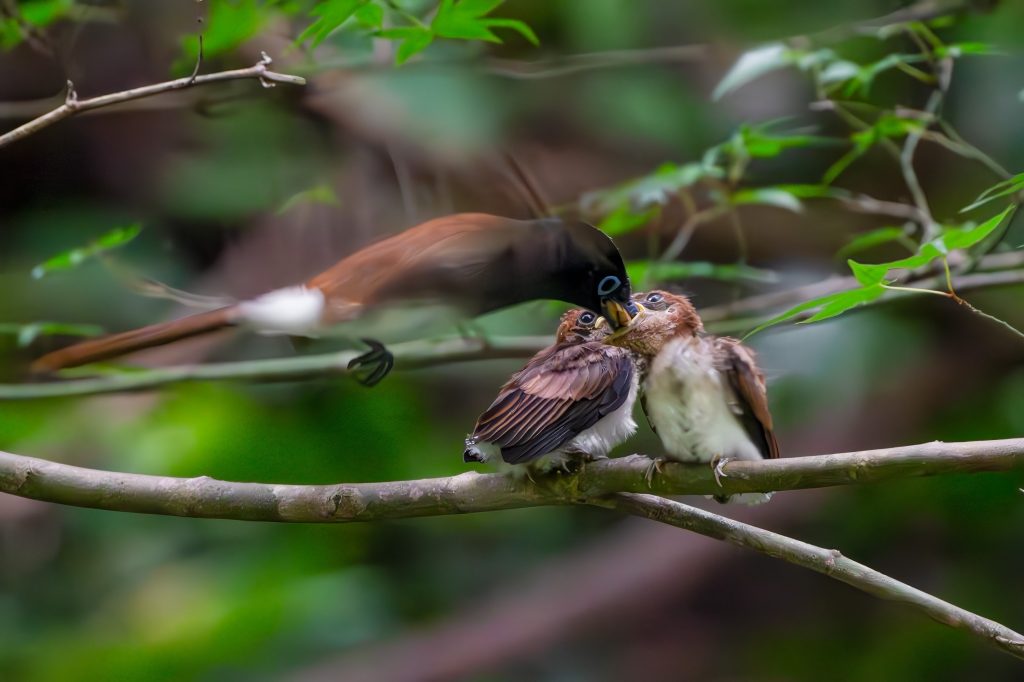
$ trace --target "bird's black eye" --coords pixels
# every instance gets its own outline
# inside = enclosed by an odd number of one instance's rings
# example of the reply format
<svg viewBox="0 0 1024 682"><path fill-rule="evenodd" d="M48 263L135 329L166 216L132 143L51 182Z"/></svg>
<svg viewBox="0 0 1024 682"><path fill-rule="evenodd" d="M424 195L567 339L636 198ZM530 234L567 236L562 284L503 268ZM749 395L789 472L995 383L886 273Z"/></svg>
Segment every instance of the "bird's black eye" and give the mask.
<svg viewBox="0 0 1024 682"><path fill-rule="evenodd" d="M621 281L617 276L609 275L602 279L598 285L598 294L601 296L606 296L617 290L621 285Z"/></svg>
<svg viewBox="0 0 1024 682"><path fill-rule="evenodd" d="M651 293L646 297L646 301L650 303L657 303L661 302L664 298L662 294L658 293Z"/></svg>
<svg viewBox="0 0 1024 682"><path fill-rule="evenodd" d="M593 324L596 321L597 317L594 313L590 312L583 312L578 318L578 323L582 325L588 326Z"/></svg>

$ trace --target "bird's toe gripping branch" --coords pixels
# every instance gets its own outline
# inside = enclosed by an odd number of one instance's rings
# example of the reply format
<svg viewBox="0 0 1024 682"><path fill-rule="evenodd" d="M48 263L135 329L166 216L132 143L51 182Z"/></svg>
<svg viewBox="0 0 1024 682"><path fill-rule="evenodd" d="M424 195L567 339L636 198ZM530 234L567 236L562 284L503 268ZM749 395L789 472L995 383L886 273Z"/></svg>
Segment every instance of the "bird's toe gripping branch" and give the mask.
<svg viewBox="0 0 1024 682"><path fill-rule="evenodd" d="M353 372L355 380L362 385L368 387L374 386L386 377L394 367L394 355L381 343L372 339L360 339L363 343L370 347L369 351L351 360L348 364L349 371Z"/></svg>

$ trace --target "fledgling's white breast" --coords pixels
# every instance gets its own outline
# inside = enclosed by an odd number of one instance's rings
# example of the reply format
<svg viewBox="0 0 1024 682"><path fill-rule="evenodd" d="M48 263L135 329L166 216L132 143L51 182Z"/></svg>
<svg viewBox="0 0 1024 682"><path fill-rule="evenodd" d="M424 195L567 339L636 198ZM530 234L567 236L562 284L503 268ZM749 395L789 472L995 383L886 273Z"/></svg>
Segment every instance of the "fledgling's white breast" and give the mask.
<svg viewBox="0 0 1024 682"><path fill-rule="evenodd" d="M320 327L325 305L324 294L318 289L311 289L304 286L296 286L271 291L250 301L243 302L239 306L244 323L260 334L274 335L315 336Z"/></svg>
<svg viewBox="0 0 1024 682"><path fill-rule="evenodd" d="M675 338L667 344L653 360L644 384L648 416L670 458L685 462L708 462L717 457L750 460L762 459L761 453L750 439L733 410L733 397L724 377L714 368L710 342L702 337Z"/></svg>

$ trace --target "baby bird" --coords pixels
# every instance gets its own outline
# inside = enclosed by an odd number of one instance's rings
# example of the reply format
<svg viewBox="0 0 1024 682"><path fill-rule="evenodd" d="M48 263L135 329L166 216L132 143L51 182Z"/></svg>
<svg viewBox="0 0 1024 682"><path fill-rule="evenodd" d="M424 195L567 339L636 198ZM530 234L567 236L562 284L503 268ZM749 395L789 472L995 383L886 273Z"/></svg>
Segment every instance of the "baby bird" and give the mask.
<svg viewBox="0 0 1024 682"><path fill-rule="evenodd" d="M629 350L604 344L602 340L610 333L605 319L588 310L574 309L563 315L554 344L538 353L503 385L493 403L480 417L472 434L465 441L464 460L468 462L503 462L509 465L529 465L529 469L544 472L557 467L567 469L570 462L582 462L605 457L610 450L630 437L637 429L632 413L638 390L639 377Z"/></svg>
<svg viewBox="0 0 1024 682"><path fill-rule="evenodd" d="M756 362L754 353L735 339L707 334L696 310L685 296L662 291L652 291L633 296L641 311L628 326L609 336L605 342L634 351L643 370L642 385L642 404L652 429L657 433L670 460L681 462L711 462L715 468L716 480L721 476L721 466L730 459L753 460L779 457L779 451L768 406L765 379ZM771 493L746 493L731 497L751 505L767 501ZM714 498L721 502L731 501L728 495Z"/></svg>

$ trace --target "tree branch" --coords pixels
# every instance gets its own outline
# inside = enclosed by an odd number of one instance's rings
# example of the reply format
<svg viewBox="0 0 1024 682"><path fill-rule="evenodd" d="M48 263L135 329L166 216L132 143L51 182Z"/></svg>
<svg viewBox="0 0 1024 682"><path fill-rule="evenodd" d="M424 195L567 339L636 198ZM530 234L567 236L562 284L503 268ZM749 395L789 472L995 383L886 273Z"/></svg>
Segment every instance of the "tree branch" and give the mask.
<svg viewBox="0 0 1024 682"><path fill-rule="evenodd" d="M359 353L352 351L284 358L154 368L135 372L46 383L0 384L0 402L92 395L148 390L173 384L197 381L288 381L308 380L348 374L347 364ZM403 370L480 360L527 358L552 342L548 336L476 338L456 337L408 342L391 346L397 368ZM739 333L757 325L768 312L778 308L858 286L853 277L835 277L791 290L754 296L733 303L702 309L701 314L709 331L716 333ZM979 263L980 270L995 267L1007 269L979 272L957 278L957 291L962 292L980 289L1024 284L1024 252L989 255ZM944 287L943 275L904 279L900 284L924 287ZM889 295L865 305L872 306L900 299L911 294L903 291L894 291Z"/></svg>
<svg viewBox="0 0 1024 682"><path fill-rule="evenodd" d="M956 443L937 442L878 450L749 462L728 461L719 486L710 466L669 463L647 483L651 459L638 455L592 462L573 475L555 474L538 477L535 482L525 477L469 472L452 477L404 481L324 485L283 485L219 481L205 476L188 479L101 471L0 452L0 492L56 503L115 511L209 518L309 523L354 522L503 510L515 508L569 504L616 492L653 492L661 494L725 494L803 489L946 474L1024 469L1024 438Z"/></svg>
<svg viewBox="0 0 1024 682"><path fill-rule="evenodd" d="M86 99L78 99L72 83L68 81L67 93L64 104L0 136L0 148L24 138L77 113L210 83L244 79L258 79L265 88L273 87L278 83L304 85L307 81L302 77L274 72L268 69L273 60L264 52L260 61L251 67L202 75L194 75L174 80L113 93Z"/></svg>
<svg viewBox="0 0 1024 682"><path fill-rule="evenodd" d="M466 473L448 478L373 483L301 486L227 482L204 477L187 479L98 471L0 452L0 492L46 501L107 510L204 518L313 523L348 522L444 515L550 505L585 504L610 508L683 528L794 563L842 581L877 597L900 601L951 627L967 630L1019 658L1024 658L1024 637L995 622L969 612L852 561L841 554L649 494L635 494L646 488L645 474L651 460L638 456L594 462L575 475L552 474L531 482L528 478L494 474ZM1024 438L1000 441L926 444L899 448L755 462L728 462L722 485L717 487L710 466L670 464L652 480L652 489L669 494L741 492L792 489L887 480L916 476L1024 468Z"/></svg>
<svg viewBox="0 0 1024 682"><path fill-rule="evenodd" d="M688 530L793 563L841 581L873 596L902 603L945 625L974 635L1018 658L1024 659L1024 636L996 622L970 612L892 578L844 556L838 550L822 548L763 529L716 515L706 511L652 495L620 493L601 499L589 500L591 504L646 518Z"/></svg>

